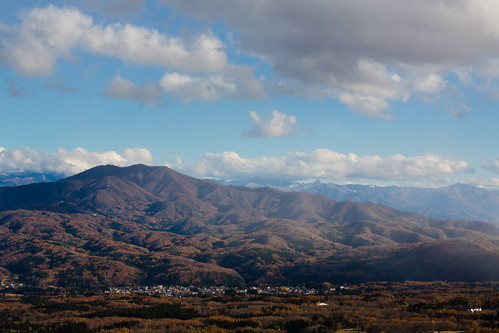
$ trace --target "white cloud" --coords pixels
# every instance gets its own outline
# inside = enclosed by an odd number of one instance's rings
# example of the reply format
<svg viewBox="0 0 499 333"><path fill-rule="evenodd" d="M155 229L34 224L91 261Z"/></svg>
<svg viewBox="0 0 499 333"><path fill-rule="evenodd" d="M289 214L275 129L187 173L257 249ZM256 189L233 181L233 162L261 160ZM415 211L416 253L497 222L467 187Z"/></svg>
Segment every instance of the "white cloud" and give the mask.
<svg viewBox="0 0 499 333"><path fill-rule="evenodd" d="M0 63L24 75L50 75L59 60L72 60L77 51L113 57L137 64L166 68L161 84L166 93L187 102L194 99L212 102L224 99L263 98L267 87L269 92L279 94L300 94L315 98L327 93L357 112L369 117L391 118L387 112L393 102L419 98L425 101L434 101L448 88L454 74L464 85L474 85L494 98L499 98L499 24L494 11L499 6L495 0L435 0L382 0L367 3L361 0L263 0L257 1L229 0L169 0L162 3L206 20L222 20L235 35L236 55L259 56L263 69L269 64L273 72L268 82L255 78L253 68L229 65L226 47L223 40L209 31L190 37L173 35L152 28L120 23L100 23L76 8L49 6L23 11L20 25L13 27L0 27ZM105 1L101 0L64 0L113 17L125 17L145 9L144 0Z"/></svg>
<svg viewBox="0 0 499 333"><path fill-rule="evenodd" d="M216 36L210 33L201 34L189 40L163 34L156 30L127 24L117 24L100 25L94 23L92 17L84 14L75 8L60 8L49 4L47 7L28 10L21 15L22 22L20 26L13 28L2 38L2 48L0 52L0 61L5 65L24 75L50 75L58 59L63 58L69 58L73 49L78 48L84 51L115 57L142 65L167 67L177 70L192 72L220 71L227 66L224 45Z"/></svg>
<svg viewBox="0 0 499 333"><path fill-rule="evenodd" d="M144 148L128 148L124 150L122 154L127 163L134 164L141 164L139 163L148 164L152 164L153 160L152 155L149 150L148 150Z"/></svg>
<svg viewBox="0 0 499 333"><path fill-rule="evenodd" d="M287 137L298 133L295 129L298 124L295 116L282 113L276 110L273 110L266 118L262 119L260 117L255 111L248 111L253 123L253 130L242 134L246 137L267 138Z"/></svg>
<svg viewBox="0 0 499 333"><path fill-rule="evenodd" d="M143 65L160 66L184 71L193 72L220 71L226 67L226 56L223 43L214 35L209 33L202 34L188 42L178 38L162 34L155 30L129 25L113 24L103 27L94 25L92 33L83 37L82 42L83 47L94 52L116 57Z"/></svg>
<svg viewBox="0 0 499 333"><path fill-rule="evenodd" d="M104 90L103 94L109 97L136 101L148 104L153 104L161 98L161 90L155 82L151 81L143 86L138 86L129 80L125 79L119 73L113 77Z"/></svg>
<svg viewBox="0 0 499 333"><path fill-rule="evenodd" d="M148 164L152 164L153 160L149 150L142 148L128 148L121 154L114 151L98 152L91 152L82 148L77 148L71 151L59 148L56 153L45 151L39 151L29 148L10 150L0 147L0 172L4 173L21 172L55 172L70 175L83 171L95 166L110 164L120 166L130 165L139 163Z"/></svg>
<svg viewBox="0 0 499 333"><path fill-rule="evenodd" d="M432 94L440 91L444 89L446 85L446 80L440 75L436 73L430 73L423 77L414 80L413 86L415 92L420 93Z"/></svg>
<svg viewBox="0 0 499 333"><path fill-rule="evenodd" d="M186 102L188 102L194 99L209 102L216 102L223 96L228 96L232 94L236 91L236 86L234 83L228 82L222 76L216 75L211 75L200 77L180 74L175 72L176 73L166 73L160 81L160 85L168 95L177 97Z"/></svg>
<svg viewBox="0 0 499 333"><path fill-rule="evenodd" d="M325 149L316 149L310 153L298 152L291 152L284 156L279 156L252 158L242 158L236 152L206 153L203 158L192 163L185 163L178 159L169 166L186 173L201 177L216 177L230 179L250 178L304 180L311 179L334 180L359 179L406 181L426 179L437 179L445 176L466 173L473 173L473 169L466 161L449 159L439 155L431 154L412 156L395 155L386 157L374 156L359 156L353 153L343 154Z"/></svg>
<svg viewBox="0 0 499 333"><path fill-rule="evenodd" d="M9 32L11 33L2 39L2 49L0 55L0 61L23 75L50 75L58 57L68 57L71 49L78 44L83 36L90 34L93 27L92 18L81 13L73 8L58 8L50 5L45 8L38 8L23 12L21 16L23 23Z"/></svg>
<svg viewBox="0 0 499 333"><path fill-rule="evenodd" d="M376 97L376 96L360 94L343 91L339 94L338 98L340 102L348 106L352 110L360 113L365 116L376 118L381 118L390 119L391 117L387 115L384 111L388 108L389 104L384 98Z"/></svg>
<svg viewBox="0 0 499 333"><path fill-rule="evenodd" d="M210 74L202 76L195 76L183 74L175 72L165 74L160 81L159 84L168 95L186 102L193 100L199 100L209 102L216 102L221 99L243 99L252 98L259 99L264 97L265 93L263 83L254 77L254 73L252 69L245 66L239 67L228 67L227 70L219 74Z"/></svg>
<svg viewBox="0 0 499 333"><path fill-rule="evenodd" d="M472 0L424 0L420 1L402 0L381 0L374 2L358 0L267 0L255 1L233 0L192 1L170 0L162 2L167 6L174 6L187 14L211 21L222 20L231 28L237 30L238 46L244 52L257 56L271 64L275 73L287 80L296 80L307 86L323 86L335 89L334 97L341 96L343 102L358 112L371 117L386 117L385 111L393 101L405 101L412 97L434 101L447 86L447 77L456 74L464 84L481 84L493 93L499 91L498 75L493 63L499 59L499 22L494 14L499 5L495 0L476 1ZM488 78L477 81L474 74Z"/></svg>

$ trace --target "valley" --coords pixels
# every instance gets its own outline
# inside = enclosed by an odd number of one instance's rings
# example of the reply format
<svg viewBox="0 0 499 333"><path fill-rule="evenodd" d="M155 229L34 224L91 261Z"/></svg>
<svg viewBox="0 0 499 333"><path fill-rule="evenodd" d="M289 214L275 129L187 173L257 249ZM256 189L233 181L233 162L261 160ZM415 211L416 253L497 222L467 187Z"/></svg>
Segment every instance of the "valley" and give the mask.
<svg viewBox="0 0 499 333"><path fill-rule="evenodd" d="M63 294L53 289L33 289L25 296L15 293L21 290L2 290L3 297L0 301L0 330L20 332L246 332L361 332L373 333L386 332L497 332L499 328L499 319L497 315L499 300L497 287L489 283L410 282L398 283L376 282L342 287L329 285L313 294L293 294L285 287L280 287L277 293L237 293L234 289L228 288L214 294L203 292L204 288L183 288L184 292L175 296L137 292L76 295Z"/></svg>

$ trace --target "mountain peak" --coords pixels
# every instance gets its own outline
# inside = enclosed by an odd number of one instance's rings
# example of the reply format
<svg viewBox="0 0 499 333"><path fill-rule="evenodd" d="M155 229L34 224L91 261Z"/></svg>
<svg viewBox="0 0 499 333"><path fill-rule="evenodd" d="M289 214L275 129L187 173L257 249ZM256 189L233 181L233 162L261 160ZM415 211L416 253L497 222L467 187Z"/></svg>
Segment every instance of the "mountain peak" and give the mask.
<svg viewBox="0 0 499 333"><path fill-rule="evenodd" d="M193 178L165 167L138 165L123 167L106 165L96 167L61 181L0 189L0 219L2 230L0 237L2 244L13 244L0 258L3 267L10 267L13 274L22 273L25 277L38 276L32 272L45 270L53 253L78 253L72 256L90 270L96 271L96 267L108 276L129 276L128 282L136 281L141 274L151 282L178 281L184 283L235 280L243 278L247 281L271 283L293 278L294 269L298 280L317 269L308 265L315 262L325 267L333 267L352 257L379 258L399 248L413 249L420 245L438 243L445 239L460 239L480 242L485 250L472 252L483 258L478 268L486 267L496 278L496 267L488 268L490 262L497 262L497 239L499 228L483 222L441 221L413 213L405 213L371 203L336 202L322 195L299 192L285 192L269 188L254 189L232 186L224 186L213 181ZM29 253L34 247L36 251L52 251L39 256L44 258L35 270L21 272L19 263L31 263ZM431 250L418 253L414 262L428 263ZM62 265L69 272L75 267L74 261L58 261L54 259L52 265ZM441 262L454 257L452 251L461 245L452 243L448 252ZM65 273L60 275L50 274L47 278L64 281ZM394 262L399 265L401 258L395 253L387 264ZM411 262L404 266L419 271L419 266ZM372 267L366 266L361 268L367 273L372 271ZM436 274L431 278L440 279L448 275ZM412 275L399 275L402 280ZM467 280L469 275L462 275L462 279ZM327 280L332 275L327 270ZM341 268L348 272L348 265ZM459 270L467 272L467 266Z"/></svg>
<svg viewBox="0 0 499 333"><path fill-rule="evenodd" d="M158 169L164 170L165 172L174 171L164 166L149 166L142 164L137 164L129 166L124 167L120 167L113 165L107 164L109 165L101 165L94 167L68 178L68 179L75 178L87 179L90 178L115 175L113 176L120 176L129 174L133 174L147 172Z"/></svg>

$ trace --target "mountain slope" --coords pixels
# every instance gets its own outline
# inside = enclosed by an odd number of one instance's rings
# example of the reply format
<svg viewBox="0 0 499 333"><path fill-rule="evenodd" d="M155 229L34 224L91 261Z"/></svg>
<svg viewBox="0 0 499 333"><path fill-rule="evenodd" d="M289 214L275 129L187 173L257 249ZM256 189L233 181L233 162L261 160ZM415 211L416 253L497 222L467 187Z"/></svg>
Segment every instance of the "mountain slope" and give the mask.
<svg viewBox="0 0 499 333"><path fill-rule="evenodd" d="M294 191L302 191L324 195L334 200L341 201L351 200L358 202L371 202L391 207L404 211L410 211L440 219L481 220L499 224L499 191L489 191L468 185L458 184L440 188L424 188L389 186L385 187L358 185L339 185L316 182L309 184L293 184L290 188Z"/></svg>
<svg viewBox="0 0 499 333"><path fill-rule="evenodd" d="M457 267L457 276L464 280L498 278L497 272L479 268L494 260L499 260L499 227L483 222L443 221L412 213L406 213L370 203L336 202L322 195L299 192L283 192L269 188L252 189L234 186L224 186L213 181L196 179L166 168L137 165L129 167L100 166L61 181L0 189L0 275L20 278L33 284L54 284L84 288L99 285L142 283L194 283L198 284L277 283L297 281L308 274L295 274L305 267L330 273L316 275L324 280L345 279L355 272L362 279L419 277L433 279L446 279L450 269L430 271L427 275L415 275L418 261L426 262L432 249L451 249L441 255L444 261L465 244L472 245L476 255L473 270L484 274L467 275L471 262ZM383 272L372 267L389 267L392 262L398 267L405 267L403 275L396 269ZM342 274L332 274L327 267L342 267ZM353 260L363 262L358 266L344 265ZM408 253L406 262L397 253Z"/></svg>

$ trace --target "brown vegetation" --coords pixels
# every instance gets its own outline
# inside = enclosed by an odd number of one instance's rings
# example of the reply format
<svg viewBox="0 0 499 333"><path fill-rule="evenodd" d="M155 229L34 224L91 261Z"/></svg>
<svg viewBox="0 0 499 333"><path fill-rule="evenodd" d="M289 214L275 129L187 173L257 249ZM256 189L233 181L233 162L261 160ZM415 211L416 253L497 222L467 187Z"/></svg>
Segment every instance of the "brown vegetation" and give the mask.
<svg viewBox="0 0 499 333"><path fill-rule="evenodd" d="M483 222L441 221L368 203L335 202L323 196L304 193L287 193L267 188L255 189L222 186L216 182L191 178L164 167L149 167L138 165L125 168L109 166L99 167L57 182L0 189L0 274L3 278L41 286L54 285L80 289L134 284L159 284L236 285L246 283L335 283L383 280L397 281L412 280L486 281L499 279L499 227Z"/></svg>
<svg viewBox="0 0 499 333"><path fill-rule="evenodd" d="M38 294L27 296L6 296L0 302L0 330L16 332L38 331L43 332L255 332L273 332L277 331L300 332L383 332L499 332L499 292L493 285L476 283L471 284L438 282L430 283L413 282L401 283L384 283L363 284L329 294L302 296L237 295L223 296L184 297L177 299L132 294L122 295L67 296L57 295L48 296L49 290L39 290ZM480 311L469 311L480 307Z"/></svg>

